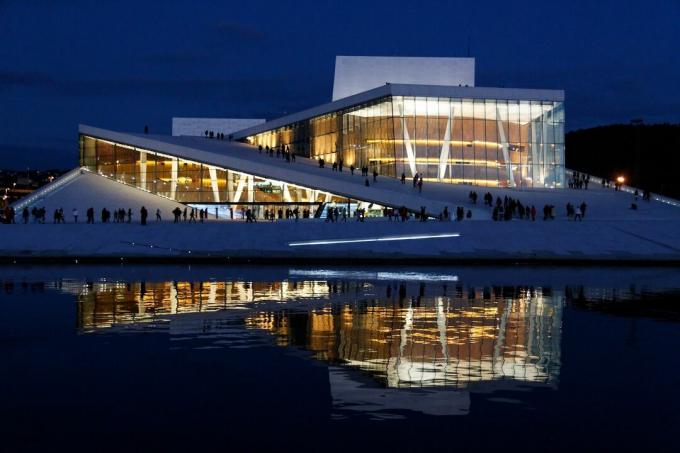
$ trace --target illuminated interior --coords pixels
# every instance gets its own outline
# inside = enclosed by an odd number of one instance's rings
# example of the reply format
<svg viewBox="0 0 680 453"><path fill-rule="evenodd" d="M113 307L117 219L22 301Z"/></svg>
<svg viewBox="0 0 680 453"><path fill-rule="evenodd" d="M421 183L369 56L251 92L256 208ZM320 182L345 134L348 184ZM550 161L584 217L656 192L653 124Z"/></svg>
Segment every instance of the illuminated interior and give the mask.
<svg viewBox="0 0 680 453"><path fill-rule="evenodd" d="M80 134L80 166L116 181L183 203L194 205L212 205L232 209L234 218L242 216L242 211L250 208L257 218L264 218L265 210L274 211L276 216L283 215L285 210L298 208L300 218L306 210L310 217L324 217L328 205L347 209L349 217L359 208L366 210L368 214L381 212L382 206L339 196L328 192L279 181L259 177L245 173L192 161L153 151ZM227 209L223 215L230 215Z"/></svg>
<svg viewBox="0 0 680 453"><path fill-rule="evenodd" d="M404 173L408 179L417 173L427 180L444 182L506 187L564 187L564 111L562 102L482 99L427 98L417 97L390 96L370 102L323 115L248 137L247 141L253 144L272 147L286 145L299 154L332 162L342 159L344 165L367 166L383 175L399 177Z"/></svg>

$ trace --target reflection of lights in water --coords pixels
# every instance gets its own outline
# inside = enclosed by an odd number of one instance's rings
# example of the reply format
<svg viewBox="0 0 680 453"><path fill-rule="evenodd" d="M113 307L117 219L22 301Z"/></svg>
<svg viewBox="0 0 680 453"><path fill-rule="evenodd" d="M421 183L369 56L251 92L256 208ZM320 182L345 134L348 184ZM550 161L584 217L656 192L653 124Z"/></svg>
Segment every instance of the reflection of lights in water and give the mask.
<svg viewBox="0 0 680 453"><path fill-rule="evenodd" d="M288 271L290 276L299 277L332 278L345 278L373 280L408 281L458 281L457 275L443 274L438 274L415 272L374 272L318 269L320 270L292 269Z"/></svg>
<svg viewBox="0 0 680 453"><path fill-rule="evenodd" d="M125 282L101 280L84 284L76 280L61 280L59 290L78 296L78 324L84 332L113 327L145 329L172 325L172 336L183 335L209 342L215 340L207 332L223 332L222 346L264 337L255 331L273 334L277 345L299 347L312 351L315 358L361 370L390 388L441 387L464 388L476 382L520 381L554 385L560 369L561 313L565 292L554 290L544 293L541 288L513 287L465 287L457 283L445 289L439 284L418 284L413 282L456 281L456 276L412 272L375 272L290 270L291 275L310 279L261 282L236 281L176 282ZM328 280L339 275L347 279ZM304 304L288 304L297 300ZM211 314L225 309L229 312ZM195 313L191 318L181 315Z"/></svg>
<svg viewBox="0 0 680 453"><path fill-rule="evenodd" d="M367 307L361 302L305 312L269 312L252 314L246 318L246 327L268 331L277 336L277 344L302 347L313 352L317 359L346 365L369 373L391 388L449 387L464 388L475 382L507 380L553 384L559 373L561 326L562 296L545 297L540 291L522 289L511 296L502 293L491 296L469 288L458 297L439 297L425 296L417 299L408 297L378 301L373 298Z"/></svg>
<svg viewBox="0 0 680 453"><path fill-rule="evenodd" d="M446 238L459 237L460 233L444 233L440 234L420 234L396 236L371 237L367 238L343 239L330 239L296 242L292 242L288 244L290 247L301 246L320 245L343 244L356 243L379 242L414 240L432 239L439 238Z"/></svg>

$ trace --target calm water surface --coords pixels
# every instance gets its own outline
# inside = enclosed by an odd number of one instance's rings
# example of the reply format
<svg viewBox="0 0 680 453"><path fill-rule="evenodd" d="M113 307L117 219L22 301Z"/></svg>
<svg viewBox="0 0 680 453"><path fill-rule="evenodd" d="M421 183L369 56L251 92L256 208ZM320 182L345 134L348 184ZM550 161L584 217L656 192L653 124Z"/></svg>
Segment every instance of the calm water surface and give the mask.
<svg viewBox="0 0 680 453"><path fill-rule="evenodd" d="M508 451L625 450L676 450L680 422L680 269L506 267L364 268L120 266L26 267L10 266L0 272L0 400L2 440L12 450L52 449L66 444L71 450L295 450L330 451L400 449L417 451L504 450Z"/></svg>

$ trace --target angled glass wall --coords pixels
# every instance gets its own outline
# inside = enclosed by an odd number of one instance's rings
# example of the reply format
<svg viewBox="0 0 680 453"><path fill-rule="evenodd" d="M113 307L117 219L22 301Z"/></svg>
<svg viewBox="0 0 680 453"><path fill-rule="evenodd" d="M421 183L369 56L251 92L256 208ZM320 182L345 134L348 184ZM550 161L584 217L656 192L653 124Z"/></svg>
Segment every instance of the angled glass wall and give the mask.
<svg viewBox="0 0 680 453"><path fill-rule="evenodd" d="M252 144L272 147L288 145L299 154L315 159L322 158L329 162L343 160L343 165L368 166L387 176L400 177L403 172L409 179L417 173L426 180L487 186L514 187L564 187L564 110L562 102L546 101L436 98L393 96L334 112L246 138Z"/></svg>
<svg viewBox="0 0 680 453"><path fill-rule="evenodd" d="M79 137L81 167L122 183L186 204L199 205L211 204L227 206L236 211L251 208L259 218L263 218L265 210L271 210L278 214L279 209L298 208L301 217L306 209L310 216L322 215L324 206L333 205L347 209L350 217L357 208L379 212L382 206L340 196L324 191L259 177L245 173L192 161L154 151L113 142L85 135Z"/></svg>

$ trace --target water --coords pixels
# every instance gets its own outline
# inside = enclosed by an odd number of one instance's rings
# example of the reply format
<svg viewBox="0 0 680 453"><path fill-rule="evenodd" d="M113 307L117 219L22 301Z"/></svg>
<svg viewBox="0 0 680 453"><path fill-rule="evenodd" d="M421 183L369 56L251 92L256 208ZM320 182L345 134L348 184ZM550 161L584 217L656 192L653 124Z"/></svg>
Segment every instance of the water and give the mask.
<svg viewBox="0 0 680 453"><path fill-rule="evenodd" d="M351 449L465 450L572 450L576 449L673 450L680 421L680 270L671 268L462 267L411 268L363 268L122 266L26 267L10 266L0 274L0 351L3 363L0 379L1 436L12 451L51 448L62 444L76 450L166 450L204 449L345 451Z"/></svg>

